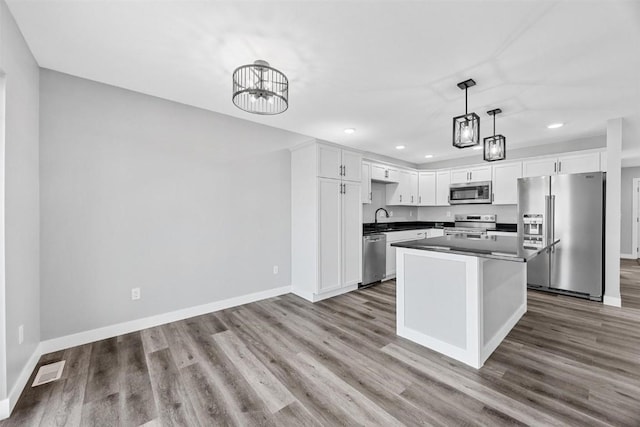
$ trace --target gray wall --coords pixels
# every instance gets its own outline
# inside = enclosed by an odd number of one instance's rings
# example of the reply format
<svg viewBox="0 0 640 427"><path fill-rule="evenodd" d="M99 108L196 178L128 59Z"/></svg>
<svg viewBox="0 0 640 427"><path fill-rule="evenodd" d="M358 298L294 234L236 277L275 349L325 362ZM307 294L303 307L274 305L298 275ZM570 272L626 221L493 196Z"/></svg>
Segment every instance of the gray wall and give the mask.
<svg viewBox="0 0 640 427"><path fill-rule="evenodd" d="M288 148L310 138L296 134L43 69L41 79L42 309L42 337L47 339L252 293L290 285L290 155ZM142 300L131 301L130 294L133 287L141 287ZM279 275L272 274L273 265L279 265Z"/></svg>
<svg viewBox="0 0 640 427"><path fill-rule="evenodd" d="M633 188L633 178L640 178L640 167L634 167L632 168L623 168L621 171L621 253L629 255L632 254L632 244L633 220L632 216Z"/></svg>
<svg viewBox="0 0 640 427"><path fill-rule="evenodd" d="M0 1L0 69L6 74L6 109L4 158L5 249L6 360L6 392L10 392L20 373L35 350L40 340L39 249L39 209L38 164L39 136L38 132L39 96L39 69L11 15L4 1ZM18 325L24 325L24 341L22 345L18 344Z"/></svg>
<svg viewBox="0 0 640 427"><path fill-rule="evenodd" d="M556 154L574 151L602 148L606 147L606 138L604 134L599 136L587 137L579 139L550 144L540 145L511 150L507 147L507 161L531 157ZM462 154L469 153L464 157L457 157L453 159L424 163L420 165L419 169L430 169L447 168L475 164L483 164L482 151L464 150Z"/></svg>

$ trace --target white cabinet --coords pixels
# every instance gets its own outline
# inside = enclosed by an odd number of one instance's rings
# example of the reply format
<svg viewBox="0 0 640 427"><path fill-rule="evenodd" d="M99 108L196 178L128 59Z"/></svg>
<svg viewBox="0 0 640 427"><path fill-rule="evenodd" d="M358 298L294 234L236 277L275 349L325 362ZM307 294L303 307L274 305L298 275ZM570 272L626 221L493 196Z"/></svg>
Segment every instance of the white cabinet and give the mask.
<svg viewBox="0 0 640 427"><path fill-rule="evenodd" d="M600 153L596 152L591 152L591 153L568 155L558 157L558 174L567 174L593 172L600 171Z"/></svg>
<svg viewBox="0 0 640 427"><path fill-rule="evenodd" d="M511 163L497 164L493 165L493 204L517 204L518 200L517 183L518 178L522 177L522 162Z"/></svg>
<svg viewBox="0 0 640 427"><path fill-rule="evenodd" d="M436 172L436 206L449 206L449 190L451 181L450 174L450 170L445 170Z"/></svg>
<svg viewBox="0 0 640 427"><path fill-rule="evenodd" d="M404 170L400 169L399 172L399 182L396 184L388 184L386 192L387 194L387 205L395 206L396 205L417 205L418 195L418 173L414 171Z"/></svg>
<svg viewBox="0 0 640 427"><path fill-rule="evenodd" d="M360 153L344 150L334 146L322 144L317 144L318 177L347 180L360 182L362 170L362 157Z"/></svg>
<svg viewBox="0 0 640 427"><path fill-rule="evenodd" d="M362 162L362 167L361 198L363 204L370 204L372 201L371 178L371 163L367 162Z"/></svg>
<svg viewBox="0 0 640 427"><path fill-rule="evenodd" d="M544 158L542 159L537 159L527 160L523 161L523 177L531 177L548 175L552 175L556 173L557 169L556 158Z"/></svg>
<svg viewBox="0 0 640 427"><path fill-rule="evenodd" d="M361 280L362 270L362 215L361 188L362 162L359 154L341 149L338 157L332 147L315 143L293 149L291 158L292 250L291 280L293 293L311 301L316 301L355 289ZM327 166L332 162L338 166L331 179L320 175L330 175L333 169ZM349 171L355 167L357 158L357 173ZM318 164L318 169L308 166Z"/></svg>
<svg viewBox="0 0 640 427"><path fill-rule="evenodd" d="M451 170L451 184L472 182L489 181L491 180L491 166L478 166L474 167L459 169L455 169Z"/></svg>
<svg viewBox="0 0 640 427"><path fill-rule="evenodd" d="M587 152L589 153L572 154L539 159L523 160L523 176L530 177L560 174L567 174L593 172L601 171L601 153L597 152Z"/></svg>
<svg viewBox="0 0 640 427"><path fill-rule="evenodd" d="M371 178L373 181L377 181L389 183L399 183L399 169L380 164L372 163L371 168Z"/></svg>
<svg viewBox="0 0 640 427"><path fill-rule="evenodd" d="M418 175L418 206L432 206L436 205L436 172L420 172Z"/></svg>

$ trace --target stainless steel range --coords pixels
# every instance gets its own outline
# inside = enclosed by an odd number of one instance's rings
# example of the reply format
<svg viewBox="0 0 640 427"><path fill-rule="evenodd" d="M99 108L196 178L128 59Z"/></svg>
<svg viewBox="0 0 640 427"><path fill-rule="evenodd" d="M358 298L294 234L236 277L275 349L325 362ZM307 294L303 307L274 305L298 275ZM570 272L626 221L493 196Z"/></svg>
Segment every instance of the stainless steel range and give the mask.
<svg viewBox="0 0 640 427"><path fill-rule="evenodd" d="M466 214L462 215L456 214L455 217L454 227L445 227L444 230L445 235L460 234L467 234L469 237L486 235L488 230L496 227L496 214Z"/></svg>

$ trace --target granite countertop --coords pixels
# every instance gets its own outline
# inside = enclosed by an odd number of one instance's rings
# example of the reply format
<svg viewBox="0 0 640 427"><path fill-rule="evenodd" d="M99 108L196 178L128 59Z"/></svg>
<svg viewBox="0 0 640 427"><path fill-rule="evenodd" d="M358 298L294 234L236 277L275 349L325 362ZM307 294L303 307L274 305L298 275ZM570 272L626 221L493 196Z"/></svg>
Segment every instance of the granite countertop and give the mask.
<svg viewBox="0 0 640 427"><path fill-rule="evenodd" d="M363 223L363 235L385 232L401 231L422 229L431 228L453 227L455 223L451 222L418 221L411 222L396 222L372 223Z"/></svg>
<svg viewBox="0 0 640 427"><path fill-rule="evenodd" d="M518 262L526 262L534 258L540 253L552 246L559 243L559 240L541 248L534 248L524 247L518 243L518 238L514 236L491 236L475 237L471 238L464 234L457 234L445 236L402 242L392 243L391 246L405 248L473 256Z"/></svg>

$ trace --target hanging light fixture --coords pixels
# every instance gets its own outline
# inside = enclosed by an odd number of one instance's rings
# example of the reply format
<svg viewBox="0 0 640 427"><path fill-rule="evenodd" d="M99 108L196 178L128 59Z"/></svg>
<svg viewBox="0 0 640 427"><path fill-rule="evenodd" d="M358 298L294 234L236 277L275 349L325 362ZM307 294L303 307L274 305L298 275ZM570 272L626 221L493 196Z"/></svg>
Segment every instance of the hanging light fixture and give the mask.
<svg viewBox="0 0 640 427"><path fill-rule="evenodd" d="M467 106L467 92L468 88L476 85L476 82L472 79L468 79L468 80L458 83L457 86L465 91L465 113L464 115L453 118L453 146L460 148L465 148L474 146L480 143L479 137L480 131L480 119L478 115L474 113L468 113Z"/></svg>
<svg viewBox="0 0 640 427"><path fill-rule="evenodd" d="M239 108L250 113L265 115L272 115L279 114L287 110L288 106L288 79L283 73L276 69L271 67L268 62L261 60L257 60L252 64L241 66L236 69L233 74L233 94L232 99L234 104Z"/></svg>
<svg viewBox="0 0 640 427"><path fill-rule="evenodd" d="M486 112L493 117L493 135L484 139L484 160L489 162L503 160L506 158L506 138L502 135L496 135L495 126L495 116L503 111L500 109L496 109Z"/></svg>

